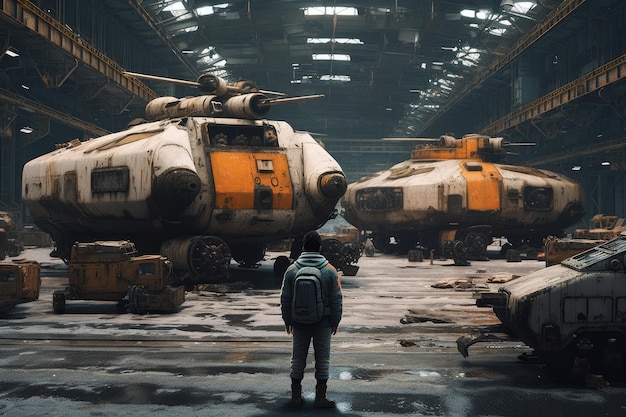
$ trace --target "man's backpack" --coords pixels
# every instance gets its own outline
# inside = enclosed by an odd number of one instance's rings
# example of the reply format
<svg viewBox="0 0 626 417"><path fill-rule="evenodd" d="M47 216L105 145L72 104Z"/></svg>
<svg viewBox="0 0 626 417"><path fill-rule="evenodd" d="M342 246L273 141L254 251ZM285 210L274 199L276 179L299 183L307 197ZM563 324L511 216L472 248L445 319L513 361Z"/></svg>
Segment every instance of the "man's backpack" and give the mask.
<svg viewBox="0 0 626 417"><path fill-rule="evenodd" d="M321 274L319 269L315 267L303 267L298 270L295 277L293 290L292 309L292 319L295 323L304 324L312 324L320 322L324 316L324 306L323 291L321 281Z"/></svg>

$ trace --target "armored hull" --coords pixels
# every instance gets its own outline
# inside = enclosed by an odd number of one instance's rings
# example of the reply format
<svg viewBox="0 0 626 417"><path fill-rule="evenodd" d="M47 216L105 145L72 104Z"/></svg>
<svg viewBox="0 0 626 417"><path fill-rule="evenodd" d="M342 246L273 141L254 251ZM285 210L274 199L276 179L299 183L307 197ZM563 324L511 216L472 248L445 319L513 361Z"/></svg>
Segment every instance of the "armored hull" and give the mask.
<svg viewBox="0 0 626 417"><path fill-rule="evenodd" d="M216 275L213 263L227 264L231 256L243 264L252 265L263 258L265 243L301 235L322 225L332 216L337 202L345 191L345 177L338 163L307 133L294 131L288 123L280 121L205 117L181 117L139 124L124 131L81 142L77 140L61 145L54 151L28 162L24 167L22 197L38 227L52 236L60 256L67 259L73 243L97 240L132 240L141 253L157 253L165 251L175 264L188 269L203 281L214 281L209 275ZM268 129L274 132L271 142L263 139ZM210 254L216 248L221 254L216 258Z"/></svg>
<svg viewBox="0 0 626 417"><path fill-rule="evenodd" d="M481 307L491 307L503 324L516 336L535 350L538 356L567 369L584 364L583 370L596 373L610 374L621 379L626 375L626 278L624 266L626 251L626 235L617 238L599 245L565 260L561 264L548 267L504 284L497 293L482 293L476 304ZM465 353L468 346L482 339L479 337L465 344Z"/></svg>
<svg viewBox="0 0 626 417"><path fill-rule="evenodd" d="M583 214L581 189L578 184L566 177L550 171L490 162L484 155L494 155L494 150L500 149L499 142L483 136L476 135L448 142L447 146L415 150L411 159L348 185L342 204L346 220L361 230L371 230L375 246L384 251L392 239L405 251L417 245L435 249L445 241L462 241L469 248L476 247L483 251L493 236L505 236L514 244L529 242L539 243L547 235L560 235L563 229L575 223Z"/></svg>

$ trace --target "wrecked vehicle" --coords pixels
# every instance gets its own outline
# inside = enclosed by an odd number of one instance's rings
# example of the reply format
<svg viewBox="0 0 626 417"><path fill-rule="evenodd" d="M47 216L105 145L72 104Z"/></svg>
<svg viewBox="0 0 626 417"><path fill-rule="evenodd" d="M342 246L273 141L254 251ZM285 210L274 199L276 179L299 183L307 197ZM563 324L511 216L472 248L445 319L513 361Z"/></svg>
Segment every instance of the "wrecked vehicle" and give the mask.
<svg viewBox="0 0 626 417"><path fill-rule="evenodd" d="M83 300L116 301L120 307L128 307L132 313L142 313L148 310L173 310L185 301L185 286L175 284L171 266L162 255L138 255L135 245L129 241L98 241L88 243L76 243L72 248L70 261L68 265L69 285L65 290L56 290L53 294L53 309L55 313L64 313L66 309L66 300Z"/></svg>
<svg viewBox="0 0 626 417"><path fill-rule="evenodd" d="M559 238L552 236L547 237L544 242L545 261L547 266L549 266L560 263L561 261L610 239L617 237L622 231L626 230L625 219L610 215L596 214L590 219L590 228L586 229L576 229L572 234L571 238Z"/></svg>
<svg viewBox="0 0 626 417"><path fill-rule="evenodd" d="M587 372L623 378L626 374L626 234L620 236L569 258L559 264L542 269L502 285L497 292L482 292L476 302L478 307L490 307L502 323L512 334L533 349L537 358L563 371L581 367ZM493 335L479 334L460 338L457 343L460 352L467 357L469 346L480 341L495 341Z"/></svg>
<svg viewBox="0 0 626 417"><path fill-rule="evenodd" d="M422 139L428 144L418 146L411 152L411 159L350 184L342 200L343 215L348 222L361 230L370 231L374 246L380 251L406 253L418 244L428 250L440 251L444 244L454 258L485 259L487 247L492 241L492 236L505 236L514 248L526 245L541 247L545 237L551 235L562 236L565 228L577 222L584 213L581 186L571 179L551 171L499 163L506 155L508 147L514 145L497 138L472 133L459 139L444 134L438 139Z"/></svg>
<svg viewBox="0 0 626 417"><path fill-rule="evenodd" d="M41 286L40 267L38 262L29 260L15 260L11 262L0 262L0 312L8 310L19 304L38 300Z"/></svg>
<svg viewBox="0 0 626 417"><path fill-rule="evenodd" d="M354 276L358 273L359 266L355 265L361 256L362 252L360 241L360 231L350 225L336 226L332 231L323 228L318 231L322 240L322 253L337 270L342 272L346 276Z"/></svg>

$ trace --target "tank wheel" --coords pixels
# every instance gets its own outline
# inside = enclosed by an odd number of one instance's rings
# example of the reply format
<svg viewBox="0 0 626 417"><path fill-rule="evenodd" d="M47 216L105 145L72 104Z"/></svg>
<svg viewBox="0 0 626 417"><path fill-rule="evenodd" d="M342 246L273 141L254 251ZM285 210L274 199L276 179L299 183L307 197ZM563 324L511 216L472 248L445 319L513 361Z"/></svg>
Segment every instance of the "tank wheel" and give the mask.
<svg viewBox="0 0 626 417"><path fill-rule="evenodd" d="M452 252L455 265L465 266L469 266L471 264L467 260L467 252L465 246L463 242L458 240L452 241Z"/></svg>
<svg viewBox="0 0 626 417"><path fill-rule="evenodd" d="M322 242L322 254L326 256L326 255L333 256L337 256L340 254L343 244L337 239L332 238L330 239L324 239Z"/></svg>
<svg viewBox="0 0 626 417"><path fill-rule="evenodd" d="M474 232L469 232L466 236L464 240L464 245L469 259L480 260L487 260L486 252L487 250L487 241L482 234Z"/></svg>
<svg viewBox="0 0 626 417"><path fill-rule="evenodd" d="M278 277L282 277L287 269L291 263L290 259L286 256L282 255L277 257L275 261L273 266L274 274Z"/></svg>
<svg viewBox="0 0 626 417"><path fill-rule="evenodd" d="M581 335L560 352L543 353L547 369L554 377L581 384L586 384L586 378L590 375L601 375L609 382L619 381L623 382L626 378L626 339L623 335L606 333L591 334L587 333Z"/></svg>
<svg viewBox="0 0 626 417"><path fill-rule="evenodd" d="M578 339L575 364L582 362L587 367L580 369L573 368L579 371L581 377L587 376L581 372L587 369L587 374L596 374L603 375L607 381L624 381L626 377L625 373L626 369L626 341L623 335L616 333L598 333L584 335Z"/></svg>
<svg viewBox="0 0 626 417"><path fill-rule="evenodd" d="M145 296L143 287L138 285L133 285L128 287L128 304L132 313L137 314L143 314L145 311L141 306L143 300L141 299Z"/></svg>
<svg viewBox="0 0 626 417"><path fill-rule="evenodd" d="M322 252L321 252L332 265L339 270L344 264L342 260L342 252L343 244L337 239L332 238L330 239L324 239L322 242Z"/></svg>
<svg viewBox="0 0 626 417"><path fill-rule="evenodd" d="M53 294L53 309L54 313L58 314L62 314L65 313L66 305L66 300L65 293L62 291L55 291Z"/></svg>
<svg viewBox="0 0 626 417"><path fill-rule="evenodd" d="M203 283L218 282L228 277L228 270L231 258L231 251L227 244L222 240L213 236L202 236L201 238L193 248L191 256L192 262L201 277L199 281Z"/></svg>

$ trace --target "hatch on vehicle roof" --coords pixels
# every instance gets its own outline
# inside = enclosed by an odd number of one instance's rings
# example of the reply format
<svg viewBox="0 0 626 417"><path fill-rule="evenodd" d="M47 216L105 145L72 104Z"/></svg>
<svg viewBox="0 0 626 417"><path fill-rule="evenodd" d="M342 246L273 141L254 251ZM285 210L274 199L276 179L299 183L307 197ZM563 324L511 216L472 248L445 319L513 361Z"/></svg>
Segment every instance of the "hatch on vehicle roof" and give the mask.
<svg viewBox="0 0 626 417"><path fill-rule="evenodd" d="M614 239L603 243L571 257L561 262L562 265L581 271L593 271L618 270L624 268L624 255L626 255L626 235L622 234Z"/></svg>

